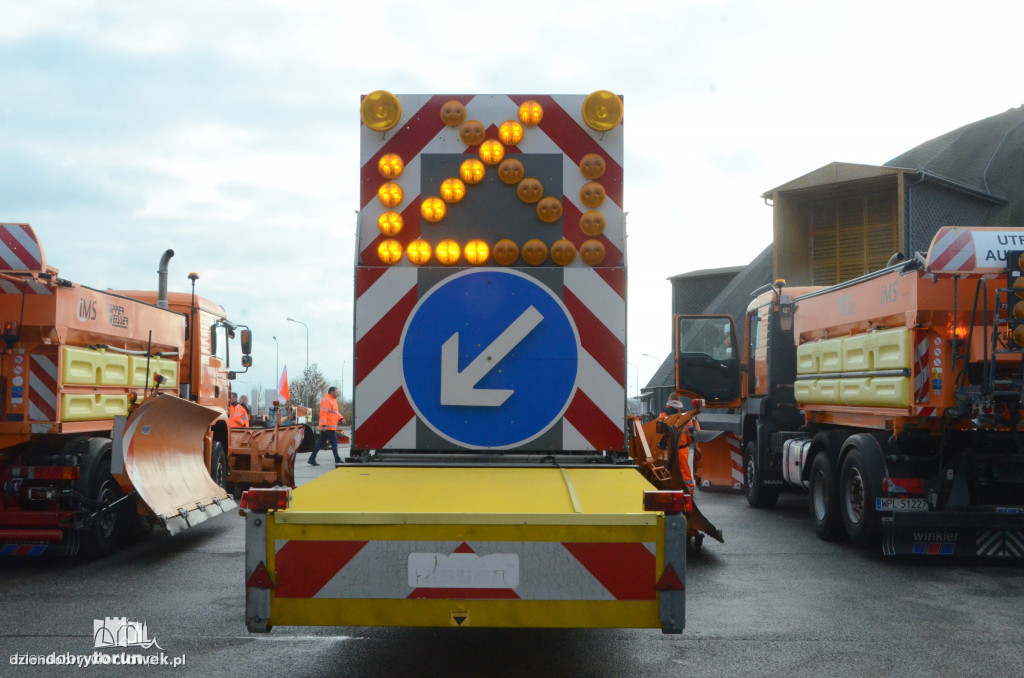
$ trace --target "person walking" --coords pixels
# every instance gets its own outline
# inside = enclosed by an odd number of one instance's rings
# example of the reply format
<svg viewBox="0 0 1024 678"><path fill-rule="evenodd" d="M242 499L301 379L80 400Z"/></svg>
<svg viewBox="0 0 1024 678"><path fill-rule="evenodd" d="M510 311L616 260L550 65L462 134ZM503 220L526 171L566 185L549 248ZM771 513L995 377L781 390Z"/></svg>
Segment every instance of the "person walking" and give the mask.
<svg viewBox="0 0 1024 678"><path fill-rule="evenodd" d="M332 386L328 390L320 403L319 422L320 435L308 461L310 465L317 466L316 457L317 453L325 442L330 442L336 466L342 463L339 456L338 449L337 427L339 423L345 423L344 417L340 413L337 400L338 389Z"/></svg>

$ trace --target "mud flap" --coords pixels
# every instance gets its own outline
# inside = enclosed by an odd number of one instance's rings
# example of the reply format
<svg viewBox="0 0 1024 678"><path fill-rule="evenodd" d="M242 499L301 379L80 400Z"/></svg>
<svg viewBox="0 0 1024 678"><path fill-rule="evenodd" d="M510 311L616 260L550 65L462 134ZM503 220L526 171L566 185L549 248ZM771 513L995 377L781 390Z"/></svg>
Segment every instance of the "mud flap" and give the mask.
<svg viewBox="0 0 1024 678"><path fill-rule="evenodd" d="M885 555L933 555L991 559L1006 562L1024 562L1024 515L1017 513L992 513L968 512L951 514L936 512L911 513L907 512L897 512L882 518L882 550Z"/></svg>
<svg viewBox="0 0 1024 678"><path fill-rule="evenodd" d="M115 422L113 474L126 490L134 489L139 498L172 535L235 507L235 502L226 491L218 486L211 478L204 459L204 439L212 422L219 416L219 412L173 396L160 395L145 402L122 422Z"/></svg>

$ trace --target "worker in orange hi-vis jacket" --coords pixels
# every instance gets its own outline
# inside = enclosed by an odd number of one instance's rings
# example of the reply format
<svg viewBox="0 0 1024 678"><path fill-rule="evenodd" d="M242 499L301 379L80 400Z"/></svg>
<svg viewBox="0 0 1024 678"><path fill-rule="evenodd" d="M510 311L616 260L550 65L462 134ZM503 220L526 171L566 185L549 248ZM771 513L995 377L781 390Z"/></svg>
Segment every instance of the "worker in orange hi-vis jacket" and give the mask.
<svg viewBox="0 0 1024 678"><path fill-rule="evenodd" d="M230 427L235 428L249 428L249 417L248 412L244 405L239 403L237 394L232 392L230 396L229 417L228 422Z"/></svg>
<svg viewBox="0 0 1024 678"><path fill-rule="evenodd" d="M685 427L690 421L691 417L684 416L684 407L681 401L674 399L670 399L663 410L659 415L658 420L676 429L678 437L678 457L676 461L686 491L692 494L695 490L695 483L690 466L689 450L690 446L690 436ZM664 436L659 445L662 449L667 449L667 440Z"/></svg>
<svg viewBox="0 0 1024 678"><path fill-rule="evenodd" d="M338 389L332 386L322 400L320 405L319 420L320 435L308 461L310 465L317 466L316 454L325 442L330 441L336 466L342 463L338 453L338 446L337 429L338 423L346 423L340 412L337 400Z"/></svg>

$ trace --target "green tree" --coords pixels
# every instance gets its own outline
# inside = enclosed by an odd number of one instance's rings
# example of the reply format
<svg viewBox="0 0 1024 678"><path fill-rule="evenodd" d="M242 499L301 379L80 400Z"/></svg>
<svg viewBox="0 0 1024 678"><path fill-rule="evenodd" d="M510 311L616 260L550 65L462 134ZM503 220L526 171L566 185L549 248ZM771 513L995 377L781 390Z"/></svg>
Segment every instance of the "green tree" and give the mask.
<svg viewBox="0 0 1024 678"><path fill-rule="evenodd" d="M329 388L329 382L319 367L318 363L313 363L305 370L300 378L289 383L290 394L290 404L309 407L313 409L313 418L316 418L320 401Z"/></svg>

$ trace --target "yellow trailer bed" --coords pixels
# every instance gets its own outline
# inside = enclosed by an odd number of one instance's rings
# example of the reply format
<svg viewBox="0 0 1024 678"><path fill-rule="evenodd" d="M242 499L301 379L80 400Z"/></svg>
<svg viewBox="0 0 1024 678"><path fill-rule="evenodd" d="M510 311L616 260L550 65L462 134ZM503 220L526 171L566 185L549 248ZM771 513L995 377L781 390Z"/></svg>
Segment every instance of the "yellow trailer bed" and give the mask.
<svg viewBox="0 0 1024 678"><path fill-rule="evenodd" d="M633 467L425 467L354 465L340 468L294 490L288 509L247 512L247 623L250 631L269 631L273 625L332 626L615 627L659 627L668 632L681 632L684 622L685 518L643 511L643 492L654 489Z"/></svg>

